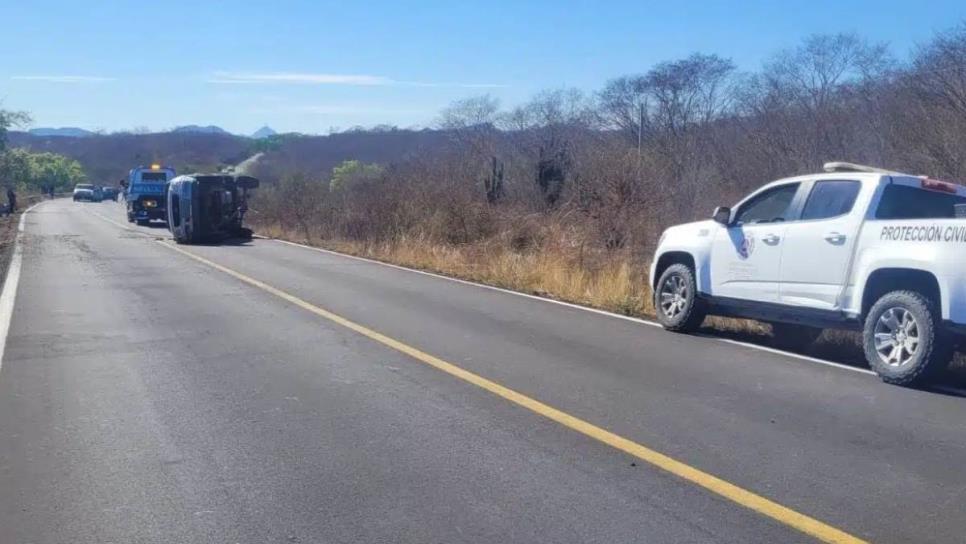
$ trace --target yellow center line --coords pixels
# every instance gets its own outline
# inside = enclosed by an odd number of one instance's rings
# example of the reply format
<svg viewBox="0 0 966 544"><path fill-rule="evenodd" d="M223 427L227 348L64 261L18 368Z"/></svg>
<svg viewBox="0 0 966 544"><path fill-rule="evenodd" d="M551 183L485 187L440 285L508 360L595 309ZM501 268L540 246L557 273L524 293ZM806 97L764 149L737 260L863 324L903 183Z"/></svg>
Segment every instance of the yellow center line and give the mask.
<svg viewBox="0 0 966 544"><path fill-rule="evenodd" d="M467 382L571 429L630 455L731 501L824 542L833 543L864 543L861 539L829 525L652 449L604 429L446 361L315 305L287 292L167 242L160 242L163 246L280 298L308 311L455 377Z"/></svg>

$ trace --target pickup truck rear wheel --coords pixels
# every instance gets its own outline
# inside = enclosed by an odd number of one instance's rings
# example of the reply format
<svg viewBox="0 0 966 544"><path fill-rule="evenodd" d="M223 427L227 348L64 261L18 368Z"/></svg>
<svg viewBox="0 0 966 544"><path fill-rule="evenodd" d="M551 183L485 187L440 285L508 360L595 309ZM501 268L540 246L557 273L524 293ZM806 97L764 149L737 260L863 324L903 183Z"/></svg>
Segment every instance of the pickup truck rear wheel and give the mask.
<svg viewBox="0 0 966 544"><path fill-rule="evenodd" d="M794 351L799 351L808 347L815 342L822 333L823 329L804 325L792 324L774 322L771 323L772 333L772 344L779 348Z"/></svg>
<svg viewBox="0 0 966 544"><path fill-rule="evenodd" d="M654 294L654 303L657 319L666 330L678 332L689 332L699 329L707 313L707 308L705 302L697 297L697 291L694 273L686 264L673 264L665 270L658 281Z"/></svg>
<svg viewBox="0 0 966 544"><path fill-rule="evenodd" d="M893 291L882 296L873 306L866 317L863 334L864 351L871 368L887 383L909 386L919 385L934 377L946 367L952 358L953 343L940 325L940 315L935 302L914 291Z"/></svg>

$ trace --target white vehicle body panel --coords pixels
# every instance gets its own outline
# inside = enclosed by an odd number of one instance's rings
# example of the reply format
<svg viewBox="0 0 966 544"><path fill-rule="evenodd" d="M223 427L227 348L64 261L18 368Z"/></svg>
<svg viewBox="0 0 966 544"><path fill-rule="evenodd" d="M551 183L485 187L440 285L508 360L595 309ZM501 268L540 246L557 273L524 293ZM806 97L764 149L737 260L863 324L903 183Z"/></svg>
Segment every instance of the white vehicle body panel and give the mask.
<svg viewBox="0 0 966 544"><path fill-rule="evenodd" d="M711 276L711 292L717 296L764 302L778 303L781 268L782 246L781 242L785 235L786 225L779 223L762 225L753 225L725 228L718 224L713 238L709 268Z"/></svg>
<svg viewBox="0 0 966 544"><path fill-rule="evenodd" d="M861 211L869 209L869 204L876 192L878 183L864 183L848 175L839 174L836 179L816 180L816 184L822 181L854 181L861 185L851 212L840 216L824 219L795 221L788 224L783 247L780 302L794 306L805 306L831 310L840 308L843 291L852 263L859 231L865 218Z"/></svg>
<svg viewBox="0 0 966 544"><path fill-rule="evenodd" d="M966 219L917 219L894 221L868 221L859 237L855 269L851 282L854 288L843 305L847 313L858 315L861 311L862 299L852 293L863 293L866 280L879 270L894 268L918 270L930 273L936 278L942 295L941 306L943 319L966 324L966 287L963 283L966 278Z"/></svg>
<svg viewBox="0 0 966 544"><path fill-rule="evenodd" d="M874 217L884 190L889 184L909 186L917 190L936 190L926 187L923 178L903 174L876 172L833 172L778 180L754 192L734 207L733 220L739 214L743 204L771 188L787 183L801 183L800 189L790 209L800 214L813 190L821 182L851 182L860 184L850 210L837 216L803 221L795 214L792 220L723 226L711 220L671 227L661 237L651 269L651 286L655 285L661 271L658 266L673 254L685 253L694 261L698 292L710 299L772 304L790 311L811 310L840 315L843 320L859 318L871 302L861 300L868 280L877 274L890 269L926 272L938 282L943 320L966 326L966 218L879 220ZM966 187L947 185L943 191L954 191L958 197L966 197Z"/></svg>

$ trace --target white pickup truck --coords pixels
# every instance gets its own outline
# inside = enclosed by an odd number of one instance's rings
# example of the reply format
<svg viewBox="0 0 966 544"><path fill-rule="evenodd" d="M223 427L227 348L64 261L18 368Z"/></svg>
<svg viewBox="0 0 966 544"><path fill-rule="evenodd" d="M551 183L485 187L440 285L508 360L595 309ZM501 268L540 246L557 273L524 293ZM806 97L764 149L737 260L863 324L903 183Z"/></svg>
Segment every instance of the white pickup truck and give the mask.
<svg viewBox="0 0 966 544"><path fill-rule="evenodd" d="M783 179L767 184L731 208L719 207L710 220L670 227L662 234L651 267L651 283L658 320L668 330L685 332L697 329L708 314L755 319L772 323L775 342L789 348L801 347L815 340L824 328L863 330L864 351L869 364L885 382L906 385L918 384L937 374L950 362L957 343L966 335L966 186L854 164L826 163L824 173Z"/></svg>

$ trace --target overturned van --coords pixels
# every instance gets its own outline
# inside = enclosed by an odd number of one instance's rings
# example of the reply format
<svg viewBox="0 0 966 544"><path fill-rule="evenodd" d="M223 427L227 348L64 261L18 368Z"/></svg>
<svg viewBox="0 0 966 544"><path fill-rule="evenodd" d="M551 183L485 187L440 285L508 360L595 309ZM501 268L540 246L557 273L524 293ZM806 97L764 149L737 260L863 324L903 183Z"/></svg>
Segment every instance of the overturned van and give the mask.
<svg viewBox="0 0 966 544"><path fill-rule="evenodd" d="M242 225L247 208L248 193L259 185L258 179L248 176L225 174L191 174L177 177L170 181L167 194L168 226L176 241L180 243L214 242L231 238L250 238L253 232Z"/></svg>

